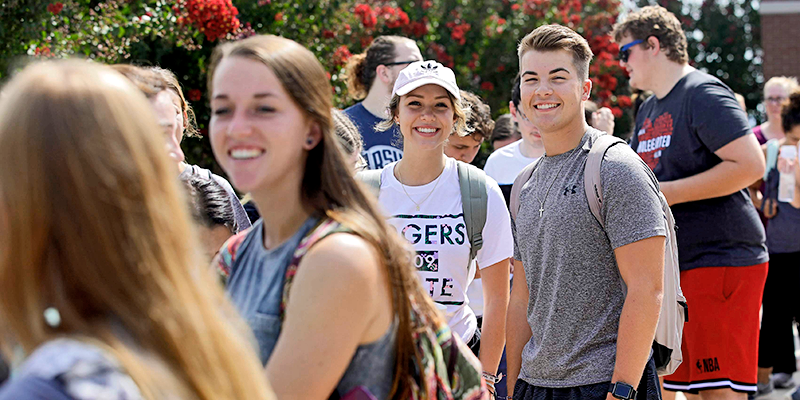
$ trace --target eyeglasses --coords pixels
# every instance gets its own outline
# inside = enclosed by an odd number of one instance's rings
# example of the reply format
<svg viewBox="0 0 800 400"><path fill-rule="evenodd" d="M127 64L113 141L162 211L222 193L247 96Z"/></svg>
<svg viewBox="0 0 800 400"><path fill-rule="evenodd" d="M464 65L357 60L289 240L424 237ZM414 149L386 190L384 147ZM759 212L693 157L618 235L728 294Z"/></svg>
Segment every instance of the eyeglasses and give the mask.
<svg viewBox="0 0 800 400"><path fill-rule="evenodd" d="M768 97L764 100L768 103L772 103L779 104L784 102L787 98L782 96L778 96L776 97Z"/></svg>
<svg viewBox="0 0 800 400"><path fill-rule="evenodd" d="M412 60L408 61L402 61L387 63L383 63L382 65L388 66L401 65L407 65L418 61L420 60Z"/></svg>
<svg viewBox="0 0 800 400"><path fill-rule="evenodd" d="M636 40L629 43L625 45L620 48L618 56L619 60L623 62L627 62L630 54L630 50L633 46L644 42L644 40L639 39L641 40Z"/></svg>

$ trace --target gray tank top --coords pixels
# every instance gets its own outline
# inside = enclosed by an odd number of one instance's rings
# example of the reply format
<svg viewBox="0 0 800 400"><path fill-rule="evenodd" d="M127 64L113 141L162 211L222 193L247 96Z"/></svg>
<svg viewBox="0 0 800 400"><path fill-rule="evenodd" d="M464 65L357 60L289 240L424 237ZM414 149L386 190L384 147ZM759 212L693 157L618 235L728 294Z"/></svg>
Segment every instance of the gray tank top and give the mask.
<svg viewBox="0 0 800 400"><path fill-rule="evenodd" d="M289 240L274 249L265 249L263 245L263 220L257 221L238 249L236 259L231 269L226 290L236 307L249 324L258 343L261 362L266 365L273 351L281 330L280 311L284 277L294 252L300 242L316 225L319 219L311 216ZM380 400L388 397L394 373L397 322L394 322L383 336L375 342L359 346L337 387L338 394L343 396L355 387L364 386Z"/></svg>

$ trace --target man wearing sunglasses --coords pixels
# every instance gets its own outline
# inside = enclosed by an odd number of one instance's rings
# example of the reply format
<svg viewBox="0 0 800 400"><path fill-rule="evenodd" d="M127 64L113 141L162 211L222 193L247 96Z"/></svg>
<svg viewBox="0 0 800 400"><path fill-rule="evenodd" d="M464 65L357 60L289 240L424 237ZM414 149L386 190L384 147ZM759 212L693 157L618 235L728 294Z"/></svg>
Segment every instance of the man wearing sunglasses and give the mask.
<svg viewBox="0 0 800 400"><path fill-rule="evenodd" d="M746 392L755 392L760 308L768 261L763 227L745 189L763 174L765 163L763 154L731 89L719 80L688 65L687 41L679 20L662 6L649 6L631 13L614 27L613 35L620 48L620 64L629 74L631 87L655 93L639 109L631 145L654 172L660 182L660 187L671 206L676 221L682 289L689 305L691 320L683 327L683 362L676 372L664 379L664 398L674 397L674 391L698 393L705 399L746 399Z"/></svg>
<svg viewBox="0 0 800 400"><path fill-rule="evenodd" d="M367 162L369 169L380 169L388 163L399 160L402 156L402 146L398 141L400 134L396 126L386 131L377 131L374 127L388 117L386 113L391 97L392 88L399 72L409 64L423 59L416 42L408 38L397 36L378 36L362 54L352 56L347 66L347 83L349 96L357 100L364 99L343 111L357 127L364 140L362 155Z"/></svg>

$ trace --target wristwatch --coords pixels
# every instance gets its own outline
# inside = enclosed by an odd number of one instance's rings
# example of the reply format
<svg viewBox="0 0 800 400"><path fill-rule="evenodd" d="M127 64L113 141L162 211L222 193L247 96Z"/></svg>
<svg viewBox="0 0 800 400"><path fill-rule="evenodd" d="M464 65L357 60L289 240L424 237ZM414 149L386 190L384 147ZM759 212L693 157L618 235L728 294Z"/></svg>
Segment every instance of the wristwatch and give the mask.
<svg viewBox="0 0 800 400"><path fill-rule="evenodd" d="M637 393L633 386L623 382L610 383L609 393L610 392L614 398L627 400L628 399L635 399Z"/></svg>

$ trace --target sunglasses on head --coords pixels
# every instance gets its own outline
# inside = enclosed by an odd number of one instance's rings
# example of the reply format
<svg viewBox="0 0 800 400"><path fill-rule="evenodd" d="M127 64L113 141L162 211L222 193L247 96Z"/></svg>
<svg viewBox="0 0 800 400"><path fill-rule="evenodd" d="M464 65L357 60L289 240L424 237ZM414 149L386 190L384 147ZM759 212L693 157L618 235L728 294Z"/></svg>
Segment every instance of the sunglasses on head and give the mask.
<svg viewBox="0 0 800 400"><path fill-rule="evenodd" d="M620 48L618 56L619 60L623 62L627 62L630 54L630 50L633 46L644 42L644 40L639 39L641 40L636 40L629 43L625 45Z"/></svg>

